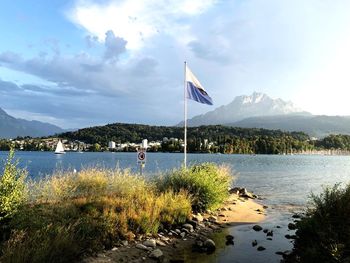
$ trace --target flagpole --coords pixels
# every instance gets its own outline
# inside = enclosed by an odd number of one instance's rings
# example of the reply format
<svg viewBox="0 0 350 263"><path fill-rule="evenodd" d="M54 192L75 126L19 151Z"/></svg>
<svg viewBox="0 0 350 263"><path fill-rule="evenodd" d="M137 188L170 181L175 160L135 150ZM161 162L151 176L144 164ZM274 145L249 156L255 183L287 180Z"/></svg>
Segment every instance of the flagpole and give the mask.
<svg viewBox="0 0 350 263"><path fill-rule="evenodd" d="M187 106L186 89L186 74L187 64L185 60L184 65L184 167L186 170L187 164Z"/></svg>

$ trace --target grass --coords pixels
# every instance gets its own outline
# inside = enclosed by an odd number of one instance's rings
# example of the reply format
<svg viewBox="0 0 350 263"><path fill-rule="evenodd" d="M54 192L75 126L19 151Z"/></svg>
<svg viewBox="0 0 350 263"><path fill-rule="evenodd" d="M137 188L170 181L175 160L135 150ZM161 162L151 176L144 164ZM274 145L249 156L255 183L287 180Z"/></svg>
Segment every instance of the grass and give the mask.
<svg viewBox="0 0 350 263"><path fill-rule="evenodd" d="M6 221L0 221L0 262L70 262L105 249L110 249L123 239L134 239L135 235L156 234L159 230L184 223L189 218L192 207L205 208L217 206L225 198L230 180L228 180L228 170L211 164L205 164L192 167L187 171L182 169L174 171L161 179L150 181L131 173L129 170L94 168L86 169L77 173L67 172L60 172L39 181L27 181L23 187L28 191L23 191L22 201L8 216Z"/></svg>
<svg viewBox="0 0 350 263"><path fill-rule="evenodd" d="M328 187L319 195L312 195L311 200L311 205L306 214L297 225L298 229L296 233L297 237L295 241L293 253L289 258L287 262L325 262L329 263L336 262L349 262L350 258L350 184L342 188L339 184L332 187Z"/></svg>

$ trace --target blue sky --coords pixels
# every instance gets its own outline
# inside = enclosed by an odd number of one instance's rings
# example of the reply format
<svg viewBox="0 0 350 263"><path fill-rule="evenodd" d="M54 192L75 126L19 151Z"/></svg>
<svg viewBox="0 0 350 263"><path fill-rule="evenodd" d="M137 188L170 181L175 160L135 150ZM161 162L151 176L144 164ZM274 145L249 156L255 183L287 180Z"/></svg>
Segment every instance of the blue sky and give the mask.
<svg viewBox="0 0 350 263"><path fill-rule="evenodd" d="M200 114L230 102L238 95L250 94L254 91L263 92L274 98L280 98L293 101L298 107L316 114L339 115L350 115L348 104L350 92L350 1L312 0L172 0L166 1L140 0L74 0L70 1L56 0L2 0L0 11L0 106L13 116L50 122L65 128L82 127L117 122L142 123L162 125L171 125L183 120L183 64L185 60L214 100L214 106L203 105L193 102L189 102L189 117Z"/></svg>

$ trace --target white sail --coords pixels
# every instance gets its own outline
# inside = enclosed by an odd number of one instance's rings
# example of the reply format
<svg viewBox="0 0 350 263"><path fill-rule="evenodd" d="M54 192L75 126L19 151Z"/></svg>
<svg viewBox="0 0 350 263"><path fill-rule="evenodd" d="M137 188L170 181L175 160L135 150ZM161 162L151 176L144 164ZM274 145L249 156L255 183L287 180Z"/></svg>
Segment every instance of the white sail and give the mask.
<svg viewBox="0 0 350 263"><path fill-rule="evenodd" d="M65 153L64 150L64 148L62 142L59 140L56 147L55 154L60 154Z"/></svg>

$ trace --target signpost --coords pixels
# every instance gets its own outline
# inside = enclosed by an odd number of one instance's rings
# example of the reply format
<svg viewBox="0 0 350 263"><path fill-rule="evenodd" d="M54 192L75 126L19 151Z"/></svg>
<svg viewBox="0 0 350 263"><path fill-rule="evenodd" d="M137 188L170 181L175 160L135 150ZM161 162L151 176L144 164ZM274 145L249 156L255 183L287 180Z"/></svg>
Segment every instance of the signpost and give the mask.
<svg viewBox="0 0 350 263"><path fill-rule="evenodd" d="M142 147L138 149L137 150L137 162L140 166L140 173L142 176L143 170L144 166L145 168L146 158L147 143L147 139L144 139L142 142Z"/></svg>

